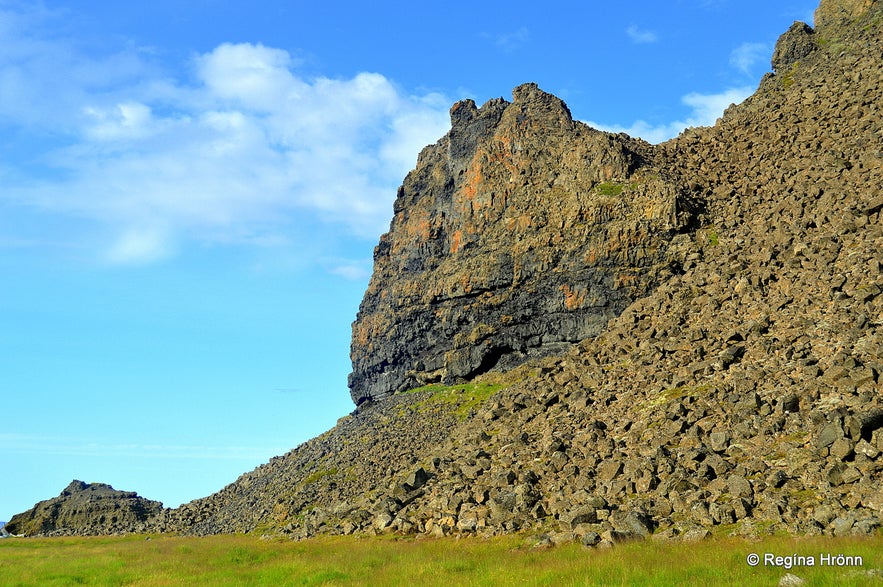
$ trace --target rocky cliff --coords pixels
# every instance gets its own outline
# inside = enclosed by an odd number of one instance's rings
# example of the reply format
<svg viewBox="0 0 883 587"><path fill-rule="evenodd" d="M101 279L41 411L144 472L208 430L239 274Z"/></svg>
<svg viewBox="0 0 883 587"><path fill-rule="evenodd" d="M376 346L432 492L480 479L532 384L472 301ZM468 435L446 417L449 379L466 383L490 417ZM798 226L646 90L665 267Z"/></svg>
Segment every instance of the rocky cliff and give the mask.
<svg viewBox="0 0 883 587"><path fill-rule="evenodd" d="M669 172L648 162L649 145L625 136L599 132L573 120L563 101L527 83L514 89L512 102L494 99L479 108L469 99L451 107L452 130L436 144L425 149L397 194L391 227L375 250L375 270L353 327L351 393L356 404L429 383L454 383L493 369L509 369L528 358L561 353L567 345L598 334L609 319L678 271L679 263L668 247L673 236L694 223L697 209L689 191Z"/></svg>
<svg viewBox="0 0 883 587"><path fill-rule="evenodd" d="M118 491L109 485L100 483L88 484L75 479L57 497L37 503L30 511L15 515L6 525L6 530L13 535L42 535L47 536L72 534L111 534L144 531L148 528L146 522L158 516L163 510L162 503L140 497L134 492Z"/></svg>
<svg viewBox="0 0 883 587"><path fill-rule="evenodd" d="M752 97L729 110L713 128L692 129L659 146L594 131L574 122L562 102L531 85L517 87L512 101L454 105L452 132L425 152L399 193L391 230L378 245L376 271L355 328L353 400L371 399L329 431L247 474L216 494L148 518L149 529L202 534L241 531L306 537L317 533L494 534L525 530L554 541L578 539L589 544L647 537L694 539L714 535L802 534L867 535L883 527L883 61L883 11L877 1L824 0L814 29L798 22L779 39L770 72ZM469 382L394 393L412 385L462 380ZM64 527L67 532L99 532L81 519Z"/></svg>

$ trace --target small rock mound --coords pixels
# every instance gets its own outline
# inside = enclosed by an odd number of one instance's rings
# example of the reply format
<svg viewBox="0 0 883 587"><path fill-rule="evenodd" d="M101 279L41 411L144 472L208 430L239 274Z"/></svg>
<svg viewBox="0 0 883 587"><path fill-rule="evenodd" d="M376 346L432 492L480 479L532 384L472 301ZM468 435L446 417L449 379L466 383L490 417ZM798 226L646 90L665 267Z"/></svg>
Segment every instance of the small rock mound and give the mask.
<svg viewBox="0 0 883 587"><path fill-rule="evenodd" d="M109 485L100 483L88 484L75 479L57 497L39 502L31 510L13 516L6 526L6 530L12 534L29 536L104 535L146 530L145 521L159 514L163 509L162 503L140 497L134 492L118 491Z"/></svg>

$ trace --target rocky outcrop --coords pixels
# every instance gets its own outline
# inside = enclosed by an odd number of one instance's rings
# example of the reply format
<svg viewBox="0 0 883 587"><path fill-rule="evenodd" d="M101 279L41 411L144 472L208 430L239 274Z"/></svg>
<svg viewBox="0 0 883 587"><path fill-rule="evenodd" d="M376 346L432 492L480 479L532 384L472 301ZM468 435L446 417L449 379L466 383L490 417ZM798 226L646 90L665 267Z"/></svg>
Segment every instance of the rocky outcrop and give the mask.
<svg viewBox="0 0 883 587"><path fill-rule="evenodd" d="M436 144L425 149L397 195L391 227L375 250L375 270L353 327L351 393L356 404L429 383L453 383L493 369L509 369L527 359L562 352L568 345L599 333L609 319L672 275L680 264L669 248L670 238L693 223L698 205L674 176L647 163L648 144L624 136L599 132L573 120L564 102L529 83L514 89L512 102L494 99L479 108L470 100L459 102L451 109L452 130Z"/></svg>
<svg viewBox="0 0 883 587"><path fill-rule="evenodd" d="M140 497L134 492L118 491L109 485L100 483L88 484L75 479L55 498L40 502L29 511L15 515L6 525L6 530L13 535L37 535L50 536L73 535L99 535L144 531L148 528L145 522L158 516L163 510L162 503Z"/></svg>
<svg viewBox="0 0 883 587"><path fill-rule="evenodd" d="M777 43L771 61L773 71L777 74L787 74L789 69L811 53L816 47L813 29L803 22L795 22L780 38Z"/></svg>
<svg viewBox="0 0 883 587"><path fill-rule="evenodd" d="M879 8L879 0L822 0L814 15L814 23L817 28L848 26L854 23L873 9Z"/></svg>

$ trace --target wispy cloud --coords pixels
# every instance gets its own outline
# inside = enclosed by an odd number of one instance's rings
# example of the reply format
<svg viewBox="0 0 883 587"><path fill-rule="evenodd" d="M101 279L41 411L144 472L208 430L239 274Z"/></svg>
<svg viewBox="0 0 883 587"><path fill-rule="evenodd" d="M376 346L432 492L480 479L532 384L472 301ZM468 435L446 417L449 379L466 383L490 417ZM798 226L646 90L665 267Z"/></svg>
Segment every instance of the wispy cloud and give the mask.
<svg viewBox="0 0 883 587"><path fill-rule="evenodd" d="M373 262L369 259L359 260L352 260L343 259L335 260L331 265L329 271L332 274L337 275L345 279L353 281L366 280L371 276L373 266Z"/></svg>
<svg viewBox="0 0 883 587"><path fill-rule="evenodd" d="M624 132L632 136L639 137L652 143L659 143L674 137L687 128L713 125L728 106L734 103L739 103L752 94L754 89L746 86L727 90L718 94L709 94L691 93L682 97L682 103L690 108L690 114L683 119L661 124L652 124L642 120L637 120L628 127L620 125L608 125L591 121L585 122L592 127L610 132Z"/></svg>
<svg viewBox="0 0 883 587"><path fill-rule="evenodd" d="M730 59L730 64L742 73L746 75L751 75L755 66L758 62L768 62L771 51L768 45L763 43L757 43L747 42L742 44L731 52Z"/></svg>
<svg viewBox="0 0 883 587"><path fill-rule="evenodd" d="M516 50L526 43L530 37L529 30L525 27L521 27L515 31L502 33L482 33L481 36L490 41L500 50L504 52L512 52Z"/></svg>
<svg viewBox="0 0 883 587"><path fill-rule="evenodd" d="M181 66L181 72L164 71L135 50L122 49L111 55L95 56L44 31L52 15L23 15L1 9L0 17L17 17L16 27L0 27L0 127L12 135L35 137L44 142L32 145L29 161L3 163L4 190L0 195L9 209L55 215L83 225L81 235L108 263L150 263L174 254L189 242L255 244L286 242L282 235L315 232L317 223L335 225L352 235L373 239L387 228L396 188L413 164L420 149L447 132L449 99L437 94L410 95L380 73L362 72L350 78L306 78L297 74L295 61L287 51L258 44L223 44ZM37 235L21 234L16 240L35 239ZM39 18L41 26L27 26Z"/></svg>
<svg viewBox="0 0 883 587"><path fill-rule="evenodd" d="M635 25L631 25L626 30L626 34L633 43L638 44L651 44L658 41L658 35L651 31L641 29Z"/></svg>

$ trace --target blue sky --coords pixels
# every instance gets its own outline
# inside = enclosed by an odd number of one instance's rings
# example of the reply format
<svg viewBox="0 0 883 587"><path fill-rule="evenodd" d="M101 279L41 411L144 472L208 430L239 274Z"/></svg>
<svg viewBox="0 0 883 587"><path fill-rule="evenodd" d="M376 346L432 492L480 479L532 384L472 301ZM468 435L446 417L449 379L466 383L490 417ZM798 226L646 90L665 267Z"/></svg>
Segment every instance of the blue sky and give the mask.
<svg viewBox="0 0 883 587"><path fill-rule="evenodd" d="M775 39L795 20L811 21L815 1L676 0L672 2L484 2L471 4L192 0L142 3L0 0L0 414L0 520L57 494L73 479L106 482L173 506L214 492L246 471L322 432L353 409L347 389L350 326L370 274L373 246L390 221L395 190L423 147L447 132L449 105L467 96L481 103L530 80L565 99L575 117L609 130L623 130L658 143L689 126L712 124L726 106L749 95L767 70Z"/></svg>

